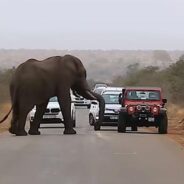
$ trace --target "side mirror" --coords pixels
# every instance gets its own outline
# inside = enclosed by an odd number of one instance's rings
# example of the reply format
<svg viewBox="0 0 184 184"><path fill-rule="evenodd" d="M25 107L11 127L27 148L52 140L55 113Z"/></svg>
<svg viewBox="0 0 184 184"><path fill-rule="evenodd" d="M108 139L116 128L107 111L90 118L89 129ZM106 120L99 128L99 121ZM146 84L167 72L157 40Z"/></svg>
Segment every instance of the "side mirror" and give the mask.
<svg viewBox="0 0 184 184"><path fill-rule="evenodd" d="M164 104L167 103L167 99L162 99L162 101Z"/></svg>
<svg viewBox="0 0 184 184"><path fill-rule="evenodd" d="M119 104L123 103L122 102L122 93L119 94L119 98L118 101L119 99Z"/></svg>
<svg viewBox="0 0 184 184"><path fill-rule="evenodd" d="M92 101L91 104L96 105L98 104L96 101Z"/></svg>

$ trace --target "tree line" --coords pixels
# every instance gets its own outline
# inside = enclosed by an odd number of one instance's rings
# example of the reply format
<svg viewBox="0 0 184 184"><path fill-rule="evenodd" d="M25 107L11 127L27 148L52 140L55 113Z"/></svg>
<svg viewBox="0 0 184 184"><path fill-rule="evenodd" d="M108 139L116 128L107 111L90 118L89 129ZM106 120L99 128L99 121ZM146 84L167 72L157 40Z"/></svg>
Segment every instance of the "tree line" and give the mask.
<svg viewBox="0 0 184 184"><path fill-rule="evenodd" d="M0 104L6 102L10 100L9 87L9 85L13 72L14 74L15 68L11 68L13 69L8 69L1 71L0 72Z"/></svg>
<svg viewBox="0 0 184 184"><path fill-rule="evenodd" d="M164 69L160 69L159 67L151 66L146 67L141 69L138 63L130 65L127 67L127 71L125 75L123 76L118 76L113 79L112 83L116 86L149 86L160 87L162 88L164 92L164 96L172 103L184 106L184 57L182 56L177 62Z"/></svg>
<svg viewBox="0 0 184 184"><path fill-rule="evenodd" d="M164 92L164 95L170 102L184 106L184 56L182 56L177 62L172 64L168 67L164 69L160 69L159 67L155 66L148 66L143 68L138 64L140 63L136 63L129 65L126 69L126 74L125 74L121 76L117 76L112 79L112 84L110 85L117 86L153 86L162 87ZM0 103L2 103L6 102L10 100L9 87L9 83L13 74L15 70L15 68L11 68L13 69L9 69L1 71L0 72ZM91 88L93 87L95 83L95 79L89 79L88 81Z"/></svg>

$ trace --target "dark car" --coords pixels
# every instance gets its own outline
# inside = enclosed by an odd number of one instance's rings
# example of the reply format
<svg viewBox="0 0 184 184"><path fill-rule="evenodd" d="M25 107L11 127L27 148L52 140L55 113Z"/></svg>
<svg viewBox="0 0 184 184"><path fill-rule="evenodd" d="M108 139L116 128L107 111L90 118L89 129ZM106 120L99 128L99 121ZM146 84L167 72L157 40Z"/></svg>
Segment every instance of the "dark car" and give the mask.
<svg viewBox="0 0 184 184"><path fill-rule="evenodd" d="M144 127L142 126L148 127L153 126L158 128L158 132L161 134L166 134L167 132L168 121L167 116L167 109L164 107L167 100L163 98L163 96L161 88L155 87L125 87L127 88L123 89L122 93L119 98L119 102L120 102L122 106L120 112L119 111L118 126L118 132L124 132L126 131L126 127L131 127L132 132L133 131L137 131L137 127Z"/></svg>

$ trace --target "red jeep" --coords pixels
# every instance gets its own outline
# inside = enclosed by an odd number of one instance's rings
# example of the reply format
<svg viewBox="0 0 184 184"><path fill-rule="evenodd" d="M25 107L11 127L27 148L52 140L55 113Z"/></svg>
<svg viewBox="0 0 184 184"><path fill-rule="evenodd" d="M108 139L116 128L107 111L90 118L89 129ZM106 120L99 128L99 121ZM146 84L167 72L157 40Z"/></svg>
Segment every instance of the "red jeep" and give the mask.
<svg viewBox="0 0 184 184"><path fill-rule="evenodd" d="M161 88L155 87L127 87L122 90L122 94L120 94L119 99L119 101L122 105L121 109L119 113L118 126L118 132L124 132L126 131L126 127L131 127L132 132L133 131L137 131L137 127L143 127L143 126L147 127L151 126L158 127L158 132L161 134L166 134L167 132L168 121L167 116L167 111L165 107L164 106L166 102L167 104L167 99L163 99L163 96Z"/></svg>

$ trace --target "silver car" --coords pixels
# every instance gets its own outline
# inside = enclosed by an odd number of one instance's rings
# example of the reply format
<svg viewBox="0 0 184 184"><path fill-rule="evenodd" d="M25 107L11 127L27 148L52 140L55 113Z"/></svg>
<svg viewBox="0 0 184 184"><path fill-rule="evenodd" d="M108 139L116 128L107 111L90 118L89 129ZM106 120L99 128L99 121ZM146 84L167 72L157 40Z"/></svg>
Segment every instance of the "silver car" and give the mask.
<svg viewBox="0 0 184 184"><path fill-rule="evenodd" d="M119 104L119 95L122 91L122 88L116 88L116 90L115 90L112 88L108 88L108 91L107 89L103 91L101 95L102 95L105 101L105 108L104 117L103 121L105 125L106 124L109 122L114 124L117 125L119 111L121 107L121 104ZM99 105L97 101L91 101L91 106L89 112L89 123L90 125L94 125L94 124L99 118Z"/></svg>

